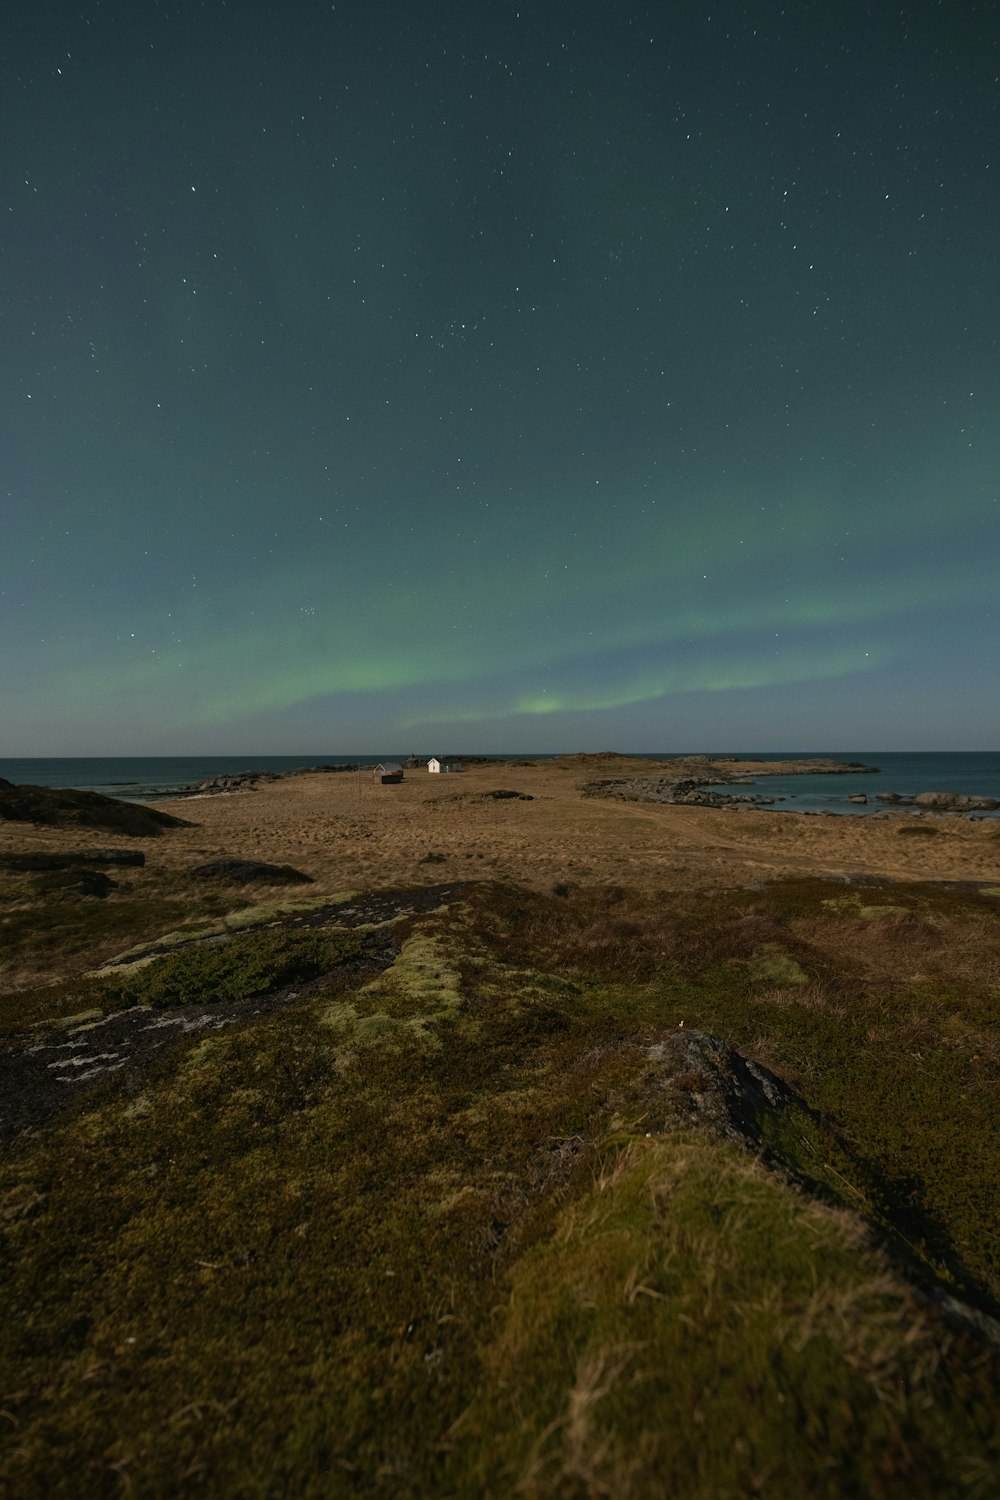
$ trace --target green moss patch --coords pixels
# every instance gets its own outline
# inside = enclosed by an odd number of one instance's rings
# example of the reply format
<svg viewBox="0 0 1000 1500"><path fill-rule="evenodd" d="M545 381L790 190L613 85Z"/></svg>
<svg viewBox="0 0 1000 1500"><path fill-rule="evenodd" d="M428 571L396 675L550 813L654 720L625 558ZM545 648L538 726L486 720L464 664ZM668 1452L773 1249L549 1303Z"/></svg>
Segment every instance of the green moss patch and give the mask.
<svg viewBox="0 0 1000 1500"><path fill-rule="evenodd" d="M330 896L301 898L274 904L241 907L207 923L196 923L170 931L148 941L138 944L109 960L105 966L129 964L152 953L202 942L225 935L271 924L279 924L297 916L330 906L345 904L353 898L351 892Z"/></svg>
<svg viewBox="0 0 1000 1500"><path fill-rule="evenodd" d="M768 948L748 962L748 974L752 981L765 982L779 986L792 986L807 983L807 976L799 964L789 955L774 948Z"/></svg>
<svg viewBox="0 0 1000 1500"><path fill-rule="evenodd" d="M198 943L108 978L108 989L125 1005L172 1006L196 1002L206 1004L269 992L291 983L311 979L360 954L363 940L357 933L295 932L271 930L231 936L222 941Z"/></svg>

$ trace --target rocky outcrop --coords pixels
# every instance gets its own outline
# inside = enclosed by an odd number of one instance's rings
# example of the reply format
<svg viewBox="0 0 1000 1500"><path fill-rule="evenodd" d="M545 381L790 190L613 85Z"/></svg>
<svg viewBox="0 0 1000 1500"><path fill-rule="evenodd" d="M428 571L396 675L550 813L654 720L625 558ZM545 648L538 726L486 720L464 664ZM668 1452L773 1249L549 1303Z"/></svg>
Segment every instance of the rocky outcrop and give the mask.
<svg viewBox="0 0 1000 1500"><path fill-rule="evenodd" d="M947 811L993 811L1000 807L1000 801L989 797L973 796L944 791L921 792L912 799L915 805L923 808Z"/></svg>
<svg viewBox="0 0 1000 1500"><path fill-rule="evenodd" d="M653 1066L647 1077L647 1086L652 1092L667 1091L675 1109L679 1106L695 1122L718 1136L758 1147L762 1141L761 1123L766 1116L793 1106L809 1111L803 1100L786 1084L762 1065L745 1057L719 1038L699 1031L677 1030L669 1033L649 1048L646 1057Z"/></svg>
<svg viewBox="0 0 1000 1500"><path fill-rule="evenodd" d="M208 778L198 783L190 790L193 794L210 795L257 789L259 785L281 779L281 773L265 771L249 771L245 772Z"/></svg>
<svg viewBox="0 0 1000 1500"><path fill-rule="evenodd" d="M355 772L360 769L358 763L332 763L292 769L287 771L250 770L207 778L195 784L180 788L174 795L180 798L252 791L272 782L302 775L344 772Z"/></svg>
<svg viewBox="0 0 1000 1500"><path fill-rule="evenodd" d="M732 794L707 789L700 781L688 778L677 780L661 777L604 780L590 783L581 788L583 795L609 797L630 801L646 801L688 806L724 808L734 805L755 806L770 806L783 799L761 794ZM737 781L732 784L745 785L746 781Z"/></svg>

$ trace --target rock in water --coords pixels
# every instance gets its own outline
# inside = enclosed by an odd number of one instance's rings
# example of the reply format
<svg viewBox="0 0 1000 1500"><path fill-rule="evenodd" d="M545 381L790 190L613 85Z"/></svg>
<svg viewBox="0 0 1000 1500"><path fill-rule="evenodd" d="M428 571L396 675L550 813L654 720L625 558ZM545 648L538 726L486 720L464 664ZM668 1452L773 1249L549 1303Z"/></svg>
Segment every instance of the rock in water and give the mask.
<svg viewBox="0 0 1000 1500"><path fill-rule="evenodd" d="M1000 801L989 797L972 796L943 791L917 793L913 800L916 806L941 810L972 811L992 811L1000 807Z"/></svg>

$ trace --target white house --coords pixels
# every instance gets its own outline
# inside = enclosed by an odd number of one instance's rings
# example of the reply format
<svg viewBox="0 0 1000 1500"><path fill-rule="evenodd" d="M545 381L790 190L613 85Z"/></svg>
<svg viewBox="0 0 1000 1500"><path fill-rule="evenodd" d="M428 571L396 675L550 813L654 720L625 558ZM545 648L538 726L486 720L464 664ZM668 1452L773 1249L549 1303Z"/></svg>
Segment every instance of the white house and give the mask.
<svg viewBox="0 0 1000 1500"><path fill-rule="evenodd" d="M427 761L427 768L429 773L440 773L442 769L440 759L432 757Z"/></svg>

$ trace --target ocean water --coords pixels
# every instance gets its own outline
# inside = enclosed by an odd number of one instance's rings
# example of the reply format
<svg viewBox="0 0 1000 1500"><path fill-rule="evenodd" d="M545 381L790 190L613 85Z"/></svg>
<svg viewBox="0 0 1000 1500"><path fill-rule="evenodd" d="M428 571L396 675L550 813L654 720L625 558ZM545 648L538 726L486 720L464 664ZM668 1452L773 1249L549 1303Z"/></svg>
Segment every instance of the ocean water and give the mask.
<svg viewBox="0 0 1000 1500"><path fill-rule="evenodd" d="M743 751L722 752L729 757L775 761L820 757L859 762L879 769L873 773L773 776L761 778L751 787L738 789L785 799L774 804L777 809L865 816L884 809L874 798L877 791L891 791L907 797L923 791L948 791L1000 799L1000 752L834 752L814 750L779 753ZM377 764L381 760L406 760L400 753L361 755L323 754L293 756L235 756L104 758L0 758L0 776L15 783L94 790L126 800L144 801L167 798L205 778L254 770L287 771L310 766L343 763ZM497 756L501 760L545 760L552 756L527 753ZM855 792L867 793L870 802L860 806L847 800ZM667 758L651 752L641 752L642 759Z"/></svg>
<svg viewBox="0 0 1000 1500"><path fill-rule="evenodd" d="M310 766L344 763L378 764L379 760L402 757L362 756L249 756L66 758L42 758L0 759L0 776L12 782L59 788L73 788L96 791L125 800L146 801L169 797L208 778L261 770L283 772Z"/></svg>
<svg viewBox="0 0 1000 1500"><path fill-rule="evenodd" d="M892 792L909 797L925 791L945 791L1000 800L1000 752L834 752L810 751L785 755L740 753L737 758L768 760L822 758L846 762L858 762L876 768L875 772L761 777L751 786L734 790L785 799L775 804L777 809L865 816L884 811L887 805L874 801L877 792ZM847 799L858 792L868 795L868 804L853 804ZM995 817L997 812L977 815Z"/></svg>

